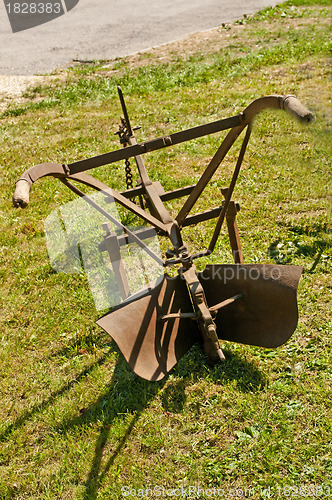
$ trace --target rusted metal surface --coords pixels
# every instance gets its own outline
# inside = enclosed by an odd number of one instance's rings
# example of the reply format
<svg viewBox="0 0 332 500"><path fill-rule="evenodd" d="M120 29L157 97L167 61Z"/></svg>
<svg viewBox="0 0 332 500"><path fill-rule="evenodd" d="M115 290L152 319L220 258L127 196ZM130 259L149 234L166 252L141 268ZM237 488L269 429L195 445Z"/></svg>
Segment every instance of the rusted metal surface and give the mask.
<svg viewBox="0 0 332 500"><path fill-rule="evenodd" d="M196 342L200 341L200 335L197 323L193 319L174 317L165 321L161 316L184 312L192 311L191 303L185 281L179 276L174 279L165 275L160 283L141 297L131 301L126 301L117 308L98 320L97 324L112 336L132 369L138 375L149 380L160 380Z"/></svg>
<svg viewBox="0 0 332 500"><path fill-rule="evenodd" d="M203 272L199 274L199 279L204 287L208 303L212 305L213 311L213 304L226 300L231 296L240 294L241 298L219 310L215 320L218 336L221 339L269 348L275 348L285 343L295 330L298 318L297 299L296 299L298 283L302 272L302 267L296 266L259 264L236 265L208 265Z"/></svg>
<svg viewBox="0 0 332 500"><path fill-rule="evenodd" d="M302 268L298 266L256 265L208 265L202 273L196 273L193 266L174 279L164 275L162 282L138 299L124 303L113 311L98 320L97 324L112 336L129 364L135 373L149 380L160 380L191 347L203 337L203 346L208 359L212 363L224 359L219 339L269 348L275 348L286 342L295 330L298 316L296 294ZM192 302L189 298L186 284L189 286Z"/></svg>
<svg viewBox="0 0 332 500"><path fill-rule="evenodd" d="M118 345L134 372L149 380L160 380L196 342L201 342L210 363L224 359L220 341L225 340L272 348L283 344L295 330L298 316L296 294L302 268L290 266L245 264L236 220L239 206L232 198L234 189L250 137L253 119L266 108L285 110L306 124L314 117L294 96L268 96L257 99L238 115L137 144L135 132L139 127L132 127L120 87L119 96L124 116L116 133L123 148L108 153L69 164L41 164L27 170L18 180L13 198L13 205L23 207L28 205L30 188L35 181L45 176L56 177L104 217L104 238L99 244L99 251L108 253L115 278L123 302L97 321L98 325L108 332ZM151 182L143 158L143 154L228 129L230 129L196 185L165 192L160 182ZM129 242L133 242L163 268L177 266L178 274L175 279L165 273L153 287L132 295L121 257L121 248ZM230 149L245 129L244 138L229 186L223 190L219 205L203 212L191 213L197 201ZM225 220L235 264L208 265L203 272L196 272L194 260L211 254L215 248ZM77 182L103 193L109 206L116 202L148 225L137 229L129 228L76 186ZM84 172L90 169L120 161L125 160L126 191L120 193ZM182 229L214 218L216 222L209 247L192 254L182 238ZM162 258L144 243L156 233L168 239L171 245ZM186 196L185 201L178 214L174 216L163 203ZM128 162L134 157L138 176L137 187L133 183L133 165Z"/></svg>
<svg viewBox="0 0 332 500"><path fill-rule="evenodd" d="M120 249L120 245L117 236L115 232L111 232L110 227L110 223L106 223L102 226L105 232L103 243L110 257L111 263L121 296L123 300L127 299L130 295L130 290L125 270L121 256ZM103 246L101 244L98 249L102 250Z"/></svg>
<svg viewBox="0 0 332 500"><path fill-rule="evenodd" d="M217 334L215 321L214 323L206 298L204 289L198 278L195 266L194 265L190 265L181 270L180 276L185 280L188 286L192 301L193 307L196 313L198 325L203 338L204 351L210 363L215 363L218 361L223 361L225 358L220 346Z"/></svg>

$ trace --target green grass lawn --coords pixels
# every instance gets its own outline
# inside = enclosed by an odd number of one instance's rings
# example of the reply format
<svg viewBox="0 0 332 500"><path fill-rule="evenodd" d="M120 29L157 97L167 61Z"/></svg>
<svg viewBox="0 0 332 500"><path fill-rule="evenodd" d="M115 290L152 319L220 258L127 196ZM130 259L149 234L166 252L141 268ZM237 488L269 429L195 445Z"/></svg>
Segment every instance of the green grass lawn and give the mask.
<svg viewBox="0 0 332 500"><path fill-rule="evenodd" d="M327 498L332 494L331 329L331 85L330 62L331 14L329 1L293 0L212 32L190 51L170 50L165 61L165 47L130 58L73 67L58 73L53 83L28 90L20 103L12 103L0 116L0 301L1 340L0 349L1 404L0 411L0 499L106 499L141 498L156 486L155 497L194 498L226 498ZM296 332L285 345L275 351L225 342L226 363L210 368L199 347L195 345L162 382L152 383L134 376L111 339L93 323L99 317L84 276L54 273L49 263L44 236L44 221L53 209L72 199L70 192L55 179L45 179L32 186L30 205L24 210L14 209L10 203L15 181L27 167L43 162L71 162L120 147L115 135L121 112L116 90L119 83L124 91L132 124L143 126L137 133L139 142L239 113L258 96L273 94L294 94L317 115L314 123L305 128L283 112L264 112L256 121L234 197L241 205L238 222L246 262L301 264L304 268L298 291L299 321ZM146 155L145 160L152 180L160 180L166 190L196 182L225 134L218 134ZM229 183L238 145L230 153L199 201L199 208L206 209L219 204L220 188ZM192 252L206 247L213 232L213 222L183 232ZM97 169L96 176L118 190L126 188L123 163ZM231 262L227 236L223 233L210 262ZM178 201L169 207L176 214ZM208 260L196 263L203 268Z"/></svg>

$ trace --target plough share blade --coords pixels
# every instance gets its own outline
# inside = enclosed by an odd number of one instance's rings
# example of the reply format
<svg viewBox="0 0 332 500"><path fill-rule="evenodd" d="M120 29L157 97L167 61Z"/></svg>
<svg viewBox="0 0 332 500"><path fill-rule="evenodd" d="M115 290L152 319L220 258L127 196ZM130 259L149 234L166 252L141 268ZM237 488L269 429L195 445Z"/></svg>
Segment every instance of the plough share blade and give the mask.
<svg viewBox="0 0 332 500"><path fill-rule="evenodd" d="M252 265L238 265L210 265L197 275L204 289L208 305L213 305L210 309L216 325L218 337L224 340L270 348L278 347L287 341L296 328L298 317L296 294L302 268L298 266ZM194 344L202 340L196 320L199 316L194 311L185 280L180 276L173 278L164 275L161 282L138 299L123 303L113 311L100 318L97 322L114 339L129 365L136 374L151 381L163 378L166 374ZM228 299L235 296L239 299L227 303ZM218 304L226 304L218 309Z"/></svg>

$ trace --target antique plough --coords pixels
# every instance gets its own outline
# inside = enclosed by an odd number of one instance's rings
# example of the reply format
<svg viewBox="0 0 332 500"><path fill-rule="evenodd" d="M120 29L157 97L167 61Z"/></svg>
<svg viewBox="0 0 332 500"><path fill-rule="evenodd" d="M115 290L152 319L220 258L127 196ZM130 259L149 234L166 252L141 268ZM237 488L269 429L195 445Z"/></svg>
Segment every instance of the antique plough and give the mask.
<svg viewBox="0 0 332 500"><path fill-rule="evenodd" d="M293 95L273 95L257 99L238 115L144 142L138 144L129 118L120 87L119 95L124 115L117 133L124 147L105 154L68 164L43 163L26 170L17 182L13 200L15 207L24 207L28 205L31 185L41 177L52 176L59 179L102 217L103 237L98 245L99 252L108 255L113 280L118 289L109 293L117 296L110 311L96 321L115 341L135 373L149 380L160 380L196 342L202 343L210 363L225 359L219 343L221 339L270 348L279 346L287 341L296 328L298 317L296 292L302 270L300 266L254 264L244 264L236 220L239 207L231 198L251 133L253 121L257 114L268 108L285 110L303 122L310 122L314 117ZM228 129L228 133L202 175L197 184L166 192L159 182L151 182L141 155ZM191 214L192 209L226 155L243 130L245 133L230 185L222 190L223 200L218 206L207 211ZM144 261L155 263L161 271L154 281L134 293L122 256L125 245L135 245L140 254L139 259L144 269ZM126 160L127 189L120 193L84 172L117 161ZM191 253L182 237L182 229L214 218L216 222L209 246L198 253ZM214 250L224 221L226 221L234 264L210 264L201 272L196 271L195 259L209 256ZM134 229L116 214L77 187L77 182L93 188L109 206L120 206L120 210L142 220L143 227ZM168 238L172 246L162 254L146 243L156 236ZM183 206L174 218L167 208L165 202L186 196ZM133 186L129 157L135 159L139 177L137 185ZM172 277L161 269L177 266L177 275ZM72 206L69 211L72 215L82 209ZM134 273L140 273L133 263Z"/></svg>

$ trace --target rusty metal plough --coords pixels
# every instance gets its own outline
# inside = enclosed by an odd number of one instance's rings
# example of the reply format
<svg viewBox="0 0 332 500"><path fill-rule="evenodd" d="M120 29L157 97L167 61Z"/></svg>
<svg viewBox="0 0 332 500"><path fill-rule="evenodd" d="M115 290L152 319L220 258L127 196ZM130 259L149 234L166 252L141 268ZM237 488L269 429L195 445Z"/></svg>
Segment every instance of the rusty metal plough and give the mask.
<svg viewBox="0 0 332 500"><path fill-rule="evenodd" d="M119 297L115 302L115 306L96 322L108 332L118 345L128 363L136 374L149 380L160 380L196 342L202 342L210 363L225 359L219 343L222 339L247 344L273 348L285 343L296 328L298 316L296 294L302 268L298 266L255 264L244 264L236 220L238 205L231 199L252 129L253 118L266 108L284 109L303 122L310 122L314 117L293 95L272 95L256 99L242 112L234 116L137 144L120 87L119 95L124 115L117 133L124 147L105 154L68 164L43 163L26 170L17 182L13 202L16 207L24 207L28 205L30 186L43 176L55 176L102 216L103 238L98 244L99 251L108 254ZM142 156L149 152L172 146L224 130L230 130L203 173L197 184L166 192L159 182L152 182L149 177ZM222 193L224 200L218 206L207 211L191 214L193 207L237 138L246 130L230 184ZM162 269L177 266L177 277L172 277L164 272L150 285L133 294L122 257L121 248L131 243L141 250L140 260L151 259ZM127 189L120 193L84 172L125 159ZM209 247L197 253L191 253L182 237L182 229L214 218L216 222ZM209 256L214 250L223 224L226 220L234 264L210 264L201 272L197 271L194 262L197 258ZM78 187L77 183L86 185L101 193L108 204L120 206L143 221L144 227L133 229ZM172 246L162 256L146 243L154 234L168 238ZM165 202L182 197L187 197L178 214L174 217L165 206ZM137 186L133 187L133 176L129 162L134 157L139 176Z"/></svg>

